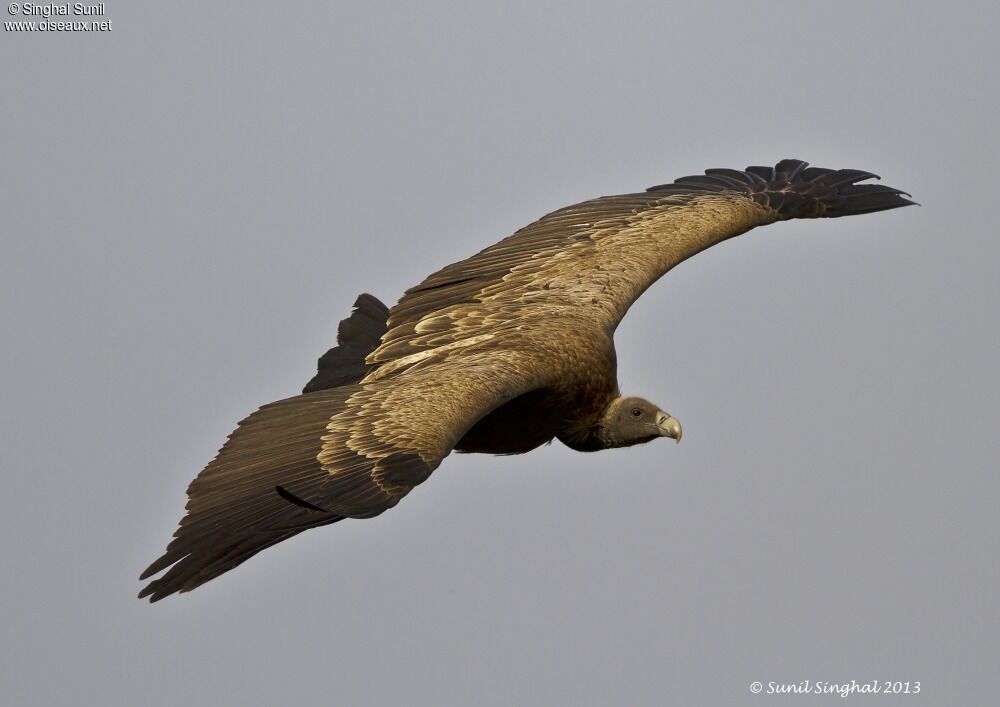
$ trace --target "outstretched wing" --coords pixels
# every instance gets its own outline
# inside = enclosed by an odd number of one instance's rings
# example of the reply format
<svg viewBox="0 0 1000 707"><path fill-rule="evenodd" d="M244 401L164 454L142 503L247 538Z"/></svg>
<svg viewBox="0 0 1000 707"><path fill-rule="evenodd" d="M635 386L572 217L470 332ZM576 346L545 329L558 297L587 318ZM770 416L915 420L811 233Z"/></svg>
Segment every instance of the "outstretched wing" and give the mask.
<svg viewBox="0 0 1000 707"><path fill-rule="evenodd" d="M863 171L811 168L803 161L785 160L772 167L750 167L744 171L717 169L633 194L598 198L555 211L468 259L447 266L408 291L392 309L381 345L366 360L375 367L368 377L382 377L407 368L422 353L535 317L587 318L606 335L612 333L632 302L651 284L676 264L708 247L760 225L793 218L834 217L878 211L912 204L900 190L880 185L857 183L876 176Z"/></svg>
<svg viewBox="0 0 1000 707"><path fill-rule="evenodd" d="M463 435L478 419L503 403L543 383L551 368L516 350L489 351L484 340L483 345L449 361L446 357L390 381L345 386L294 397L268 405L243 420L217 455L189 486L187 512L165 553L142 574L142 580L167 569L166 573L146 586L139 595L155 601L175 592L188 591L236 566L258 552L310 528L329 524L347 517L372 517L392 507L414 487L425 480Z"/></svg>

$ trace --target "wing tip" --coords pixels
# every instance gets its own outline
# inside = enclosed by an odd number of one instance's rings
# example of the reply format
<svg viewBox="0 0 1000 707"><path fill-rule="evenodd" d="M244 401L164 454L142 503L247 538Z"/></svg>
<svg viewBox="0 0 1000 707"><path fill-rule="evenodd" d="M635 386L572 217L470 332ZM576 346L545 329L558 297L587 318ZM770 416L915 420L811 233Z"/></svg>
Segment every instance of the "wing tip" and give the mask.
<svg viewBox="0 0 1000 707"><path fill-rule="evenodd" d="M714 168L705 171L704 175L683 177L671 183L650 187L647 191L668 194L710 194L725 191L738 193L751 197L755 202L776 212L779 219L833 217L869 213L917 204L907 192L887 186L863 183L871 179L881 180L877 173L854 169L834 169L811 167L807 161L786 157L772 166L752 165L741 170Z"/></svg>

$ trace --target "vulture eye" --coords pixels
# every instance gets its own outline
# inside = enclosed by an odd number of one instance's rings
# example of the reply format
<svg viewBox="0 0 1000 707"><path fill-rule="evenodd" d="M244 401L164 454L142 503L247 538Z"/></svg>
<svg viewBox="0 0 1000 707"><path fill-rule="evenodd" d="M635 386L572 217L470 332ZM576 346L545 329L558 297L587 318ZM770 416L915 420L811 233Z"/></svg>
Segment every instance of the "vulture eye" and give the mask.
<svg viewBox="0 0 1000 707"><path fill-rule="evenodd" d="M633 408L631 411L631 415L634 417L640 417L642 413L641 409L639 408Z"/></svg>

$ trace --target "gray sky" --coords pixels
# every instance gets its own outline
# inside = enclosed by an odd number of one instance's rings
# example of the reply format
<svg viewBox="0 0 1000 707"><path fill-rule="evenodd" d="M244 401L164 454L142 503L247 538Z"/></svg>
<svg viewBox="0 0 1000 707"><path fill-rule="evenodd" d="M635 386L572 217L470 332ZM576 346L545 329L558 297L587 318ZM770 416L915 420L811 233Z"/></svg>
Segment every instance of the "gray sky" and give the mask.
<svg viewBox="0 0 1000 707"><path fill-rule="evenodd" d="M993 704L1000 647L997 604L1000 235L996 199L999 12L995 4L853 3L437 4L297 3L294 10L257 2L180 4L107 1L107 33L2 33L1 396L2 445L0 702L13 705L255 705L295 703L443 705L837 704L840 697L750 695L751 681L921 681L921 693L899 704ZM433 269L470 254L552 209L593 196L637 190L705 169L774 162L785 157L874 171L924 205L860 218L780 224L750 233L686 262L645 294L617 333L621 387L662 404L684 422L684 441L584 456L556 444L522 457L453 456L399 507L372 521L350 521L299 536L194 592L151 606L135 599L138 572L161 552L184 508L184 489L247 412L300 390L359 291L391 301Z"/></svg>

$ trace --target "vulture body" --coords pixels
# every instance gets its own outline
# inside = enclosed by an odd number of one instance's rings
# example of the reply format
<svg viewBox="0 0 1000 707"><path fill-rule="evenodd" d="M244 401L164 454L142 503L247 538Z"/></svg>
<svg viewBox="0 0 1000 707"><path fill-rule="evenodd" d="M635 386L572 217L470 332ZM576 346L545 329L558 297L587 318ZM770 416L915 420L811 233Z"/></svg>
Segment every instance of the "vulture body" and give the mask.
<svg viewBox="0 0 1000 707"><path fill-rule="evenodd" d="M762 225L795 218L840 217L912 205L901 190L862 182L876 176L863 171L813 168L798 160L783 160L774 167L715 169L637 193L593 199L555 211L471 257L443 268L412 288L390 309L367 293L358 297L352 315L339 324L337 345L319 360L319 369L302 394L266 405L242 421L212 462L189 484L187 512L164 554L142 574L142 580L167 570L139 593L152 601L194 588L236 566L263 549L306 530L349 518L371 518L394 506L429 475L452 450L496 454L521 454L556 438L575 450L590 451L640 444L662 436L679 440L682 428L674 418L642 398L622 397L618 390L613 332L632 303L656 280L681 261L713 245Z"/></svg>

